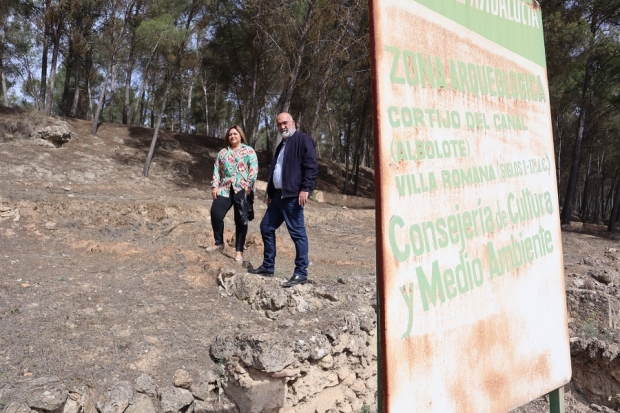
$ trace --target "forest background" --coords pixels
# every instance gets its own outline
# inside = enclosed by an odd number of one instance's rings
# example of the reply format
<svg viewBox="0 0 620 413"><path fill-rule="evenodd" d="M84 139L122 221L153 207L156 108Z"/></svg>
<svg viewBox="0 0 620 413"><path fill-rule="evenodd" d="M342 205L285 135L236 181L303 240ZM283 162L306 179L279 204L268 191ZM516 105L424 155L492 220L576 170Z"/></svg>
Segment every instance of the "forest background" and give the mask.
<svg viewBox="0 0 620 413"><path fill-rule="evenodd" d="M43 114L91 120L93 135L101 122L154 127L153 141L143 172L146 176L159 129L221 138L229 125L240 124L245 131L251 145L270 152L277 143L273 117L281 111L291 112L301 129L313 135L320 157L344 164L352 179L344 179L343 193L356 194L360 166L373 167L373 152L368 3L364 0L0 0L0 104L39 111ZM620 209L620 0L541 0L558 183L563 225L572 219L605 224L614 232Z"/></svg>

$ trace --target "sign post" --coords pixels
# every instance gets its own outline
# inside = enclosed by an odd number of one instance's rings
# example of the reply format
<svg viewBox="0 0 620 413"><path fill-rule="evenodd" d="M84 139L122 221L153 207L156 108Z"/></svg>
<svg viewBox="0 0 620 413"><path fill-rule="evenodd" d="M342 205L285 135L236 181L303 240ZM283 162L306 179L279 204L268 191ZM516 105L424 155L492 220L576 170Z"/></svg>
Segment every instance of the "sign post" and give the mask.
<svg viewBox="0 0 620 413"><path fill-rule="evenodd" d="M380 339L380 401L382 412L507 412L550 391L552 401L571 375L558 200L541 13L536 0L370 0L377 205L377 244Z"/></svg>

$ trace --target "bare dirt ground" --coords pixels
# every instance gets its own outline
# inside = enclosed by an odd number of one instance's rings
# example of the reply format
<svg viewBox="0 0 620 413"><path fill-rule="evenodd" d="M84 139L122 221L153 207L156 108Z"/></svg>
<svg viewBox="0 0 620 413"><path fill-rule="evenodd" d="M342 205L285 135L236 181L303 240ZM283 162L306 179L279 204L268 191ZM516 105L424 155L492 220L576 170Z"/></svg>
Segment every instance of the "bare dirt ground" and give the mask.
<svg viewBox="0 0 620 413"><path fill-rule="evenodd" d="M6 131L0 138L0 383L16 381L24 378L54 375L69 385L85 384L100 389L120 380L132 380L143 371L162 384L169 383L177 369L184 368L193 375L213 365L208 349L216 334L262 328L273 329L273 323L232 298L222 297L216 283L220 267L234 267L231 243L222 254L208 255L203 248L211 244L209 184L214 157L223 142L210 138L162 133L148 179L140 176L152 133L149 129L107 124L100 125L98 136L91 136L89 122L67 120L76 135L61 148L52 148ZM351 298L351 307L357 302L374 303L375 267L375 232L374 209L352 209L311 201L306 216L311 248L310 279ZM617 261L609 260L609 251L619 247L617 239L601 238L598 234L566 231L563 236L568 288L598 283L586 277L593 261L617 273ZM294 247L284 227L278 233L277 277L286 280L293 271ZM257 219L250 223L246 260L255 266L261 263L262 247L258 225L266 207L257 201ZM336 191L343 186L341 166L322 164L318 189ZM567 398L568 412L613 411L600 410L569 384ZM29 125L26 114L4 110L0 115L2 122ZM544 397L517 410L522 413L533 413L549 411ZM372 171L365 171L360 195L373 197ZM572 318L571 337L583 332L586 319ZM226 219L227 239L231 240L235 224ZM263 166L269 157L260 155ZM37 119L41 124L53 120Z"/></svg>
<svg viewBox="0 0 620 413"><path fill-rule="evenodd" d="M152 130L102 124L97 137L90 135L88 122L69 121L76 136L60 149L41 146L32 140L17 139L0 143L0 382L31 376L55 375L67 382L84 382L101 389L111 382L134 377L137 371L146 372L161 383L169 383L175 370L182 368L194 373L210 366L209 347L216 334L265 323L265 330L272 327L261 317L233 300L222 298L216 285L219 267L233 267L234 248L228 245L223 254L208 255L203 248L213 243L209 215L211 202L209 189L214 157L223 144L218 140L192 136L162 135L148 178L140 177ZM337 278L355 276L374 279L374 210L351 210L311 201L306 218L311 241L311 279L316 283L340 286ZM266 205L256 202L256 219L250 223L245 259L257 267L262 260L262 243L258 226ZM287 280L293 272L294 247L284 227L278 233L277 276ZM340 182L324 174L319 187L328 190ZM233 237L232 211L226 221L227 240ZM372 188L364 193L372 196Z"/></svg>

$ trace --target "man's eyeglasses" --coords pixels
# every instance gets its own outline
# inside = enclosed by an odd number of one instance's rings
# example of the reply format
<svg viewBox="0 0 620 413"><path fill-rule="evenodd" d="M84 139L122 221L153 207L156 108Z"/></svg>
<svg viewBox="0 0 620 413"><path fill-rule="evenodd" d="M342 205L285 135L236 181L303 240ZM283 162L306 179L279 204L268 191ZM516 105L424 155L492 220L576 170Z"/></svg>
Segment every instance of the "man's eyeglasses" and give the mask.
<svg viewBox="0 0 620 413"><path fill-rule="evenodd" d="M293 123L295 121L282 121L284 122L276 123L277 127L286 126L289 124Z"/></svg>

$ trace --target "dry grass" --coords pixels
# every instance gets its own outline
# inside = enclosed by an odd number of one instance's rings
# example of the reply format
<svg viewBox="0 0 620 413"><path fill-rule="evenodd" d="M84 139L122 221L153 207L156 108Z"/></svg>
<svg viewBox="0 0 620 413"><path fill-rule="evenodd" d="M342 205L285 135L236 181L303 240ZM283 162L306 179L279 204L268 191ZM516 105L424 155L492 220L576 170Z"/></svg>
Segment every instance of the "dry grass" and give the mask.
<svg viewBox="0 0 620 413"><path fill-rule="evenodd" d="M46 119L44 115L37 111L24 111L20 109L0 106L0 115L14 115L18 114L22 116L0 116L0 142L5 142L29 138L30 134L36 129L46 124Z"/></svg>

